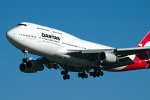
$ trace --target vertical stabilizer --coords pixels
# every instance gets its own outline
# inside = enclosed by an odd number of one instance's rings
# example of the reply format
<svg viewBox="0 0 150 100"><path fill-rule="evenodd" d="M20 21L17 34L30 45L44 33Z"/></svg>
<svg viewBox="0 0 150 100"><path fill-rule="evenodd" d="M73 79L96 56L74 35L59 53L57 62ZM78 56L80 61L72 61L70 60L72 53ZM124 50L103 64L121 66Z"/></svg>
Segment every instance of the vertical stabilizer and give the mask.
<svg viewBox="0 0 150 100"><path fill-rule="evenodd" d="M150 30L145 37L143 39L137 46L137 47L141 47L150 46Z"/></svg>

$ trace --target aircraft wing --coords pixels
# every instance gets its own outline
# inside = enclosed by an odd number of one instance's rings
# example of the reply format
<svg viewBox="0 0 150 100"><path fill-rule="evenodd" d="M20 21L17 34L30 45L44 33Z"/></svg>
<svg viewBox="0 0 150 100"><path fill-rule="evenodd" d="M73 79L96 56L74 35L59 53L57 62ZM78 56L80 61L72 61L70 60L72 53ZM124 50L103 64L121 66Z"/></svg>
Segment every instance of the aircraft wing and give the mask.
<svg viewBox="0 0 150 100"><path fill-rule="evenodd" d="M123 56L136 54L140 54L149 53L150 49L150 47L135 47L133 48L125 48L117 49L117 55L122 55Z"/></svg>
<svg viewBox="0 0 150 100"><path fill-rule="evenodd" d="M150 47L136 47L132 48L128 48L112 49L101 49L85 50L67 50L67 54L71 55L78 58L85 59L92 61L93 59L93 61L98 59L98 55L102 52L111 52L115 54L116 56L120 57L124 57L130 55L136 54L140 59L145 59L150 58L149 55Z"/></svg>

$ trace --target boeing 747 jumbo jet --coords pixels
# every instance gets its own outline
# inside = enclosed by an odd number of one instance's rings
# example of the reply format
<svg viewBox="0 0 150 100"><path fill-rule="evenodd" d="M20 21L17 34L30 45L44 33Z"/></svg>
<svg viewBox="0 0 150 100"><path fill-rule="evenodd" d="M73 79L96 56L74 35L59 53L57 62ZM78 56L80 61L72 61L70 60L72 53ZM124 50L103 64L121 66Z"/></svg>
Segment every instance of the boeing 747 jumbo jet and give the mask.
<svg viewBox="0 0 150 100"><path fill-rule="evenodd" d="M22 62L19 67L21 72L28 73L34 73L38 71L43 71L44 67L44 66L50 69L52 68L56 69L60 69L64 80L69 79L70 79L70 74L69 76L68 72L78 72L78 77L84 78L88 78L88 72L90 76L96 77L103 76L103 71L111 71L115 72L122 71L126 71L133 70L150 68L150 36L150 32L145 36L143 40L139 43L137 47L131 48L119 48L119 49L98 44L83 40L62 31L47 27L31 23L25 22L23 22L19 24L14 28L7 32L6 36L9 42L24 53L24 57L22 60ZM41 57L37 59L29 58L26 57L28 53L36 55L41 56Z"/></svg>

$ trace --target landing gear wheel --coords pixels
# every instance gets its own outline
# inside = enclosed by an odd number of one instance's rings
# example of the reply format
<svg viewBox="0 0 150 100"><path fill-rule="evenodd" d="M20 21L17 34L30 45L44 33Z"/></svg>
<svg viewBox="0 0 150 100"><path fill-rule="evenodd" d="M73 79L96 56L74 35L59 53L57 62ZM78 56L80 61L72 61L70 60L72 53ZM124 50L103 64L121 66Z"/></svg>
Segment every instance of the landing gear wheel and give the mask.
<svg viewBox="0 0 150 100"><path fill-rule="evenodd" d="M93 72L93 77L96 77L96 72Z"/></svg>
<svg viewBox="0 0 150 100"><path fill-rule="evenodd" d="M25 64L23 62L22 65L21 63L19 67L20 71L25 72L23 71L27 68L25 68Z"/></svg>
<svg viewBox="0 0 150 100"><path fill-rule="evenodd" d="M102 76L105 74L101 71L100 74Z"/></svg>
<svg viewBox="0 0 150 100"><path fill-rule="evenodd" d="M93 72L90 72L90 76L93 76Z"/></svg>
<svg viewBox="0 0 150 100"><path fill-rule="evenodd" d="M68 75L65 77L68 79L70 79L70 76Z"/></svg>
<svg viewBox="0 0 150 100"><path fill-rule="evenodd" d="M88 74L85 74L85 78L88 78Z"/></svg>
<svg viewBox="0 0 150 100"><path fill-rule="evenodd" d="M84 76L81 76L82 79L84 79Z"/></svg>
<svg viewBox="0 0 150 100"><path fill-rule="evenodd" d="M61 71L61 75L65 75L65 71Z"/></svg>
<svg viewBox="0 0 150 100"><path fill-rule="evenodd" d="M62 76L63 75L67 75L68 73L68 71L61 71Z"/></svg>
<svg viewBox="0 0 150 100"><path fill-rule="evenodd" d="M85 77L85 73L81 73L81 78L84 79Z"/></svg>
<svg viewBox="0 0 150 100"><path fill-rule="evenodd" d="M100 75L99 71L98 73L97 71L96 76L99 77Z"/></svg>
<svg viewBox="0 0 150 100"><path fill-rule="evenodd" d="M65 81L67 79L65 75L64 74L63 78Z"/></svg>
<svg viewBox="0 0 150 100"><path fill-rule="evenodd" d="M64 80L69 79L70 79L70 76L68 75L64 75L63 78Z"/></svg>
<svg viewBox="0 0 150 100"><path fill-rule="evenodd" d="M81 77L81 73L78 73L78 77Z"/></svg>

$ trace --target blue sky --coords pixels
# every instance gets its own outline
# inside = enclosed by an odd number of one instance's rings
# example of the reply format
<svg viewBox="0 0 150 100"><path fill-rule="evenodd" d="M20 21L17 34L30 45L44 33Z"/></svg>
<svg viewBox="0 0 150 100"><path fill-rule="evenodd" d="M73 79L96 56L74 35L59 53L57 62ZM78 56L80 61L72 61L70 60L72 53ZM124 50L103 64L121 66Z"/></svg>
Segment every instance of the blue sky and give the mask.
<svg viewBox="0 0 150 100"><path fill-rule="evenodd" d="M19 66L23 57L23 53L22 53L8 42L5 36L6 32L21 22L30 22L50 27L61 30L76 36L82 39L118 48L135 47L147 33L150 29L150 0L4 0L0 2L0 46L1 44L0 51L0 99L3 100L42 100L82 100L100 99L105 100L149 100L150 98L149 94L150 90L150 69L144 70L133 71L123 72L104 72L105 76L98 78L89 77L88 79L81 80L83 79L77 77L77 73L69 73L72 79L65 81L63 80L59 70L50 70L46 68L43 72L39 72L35 74L26 74L19 71ZM39 57L30 54L28 57L32 56L36 58Z"/></svg>

